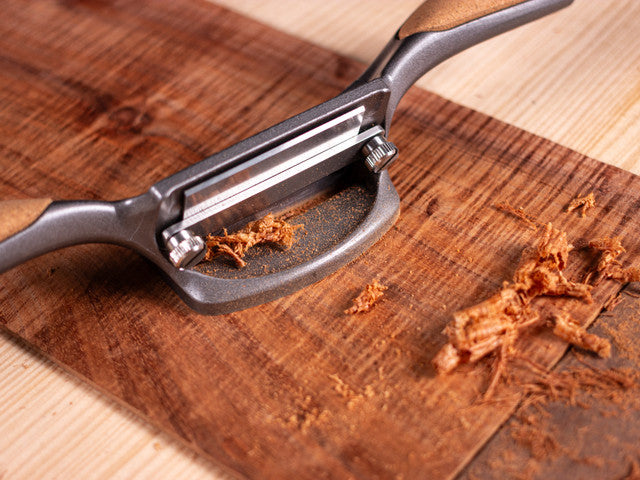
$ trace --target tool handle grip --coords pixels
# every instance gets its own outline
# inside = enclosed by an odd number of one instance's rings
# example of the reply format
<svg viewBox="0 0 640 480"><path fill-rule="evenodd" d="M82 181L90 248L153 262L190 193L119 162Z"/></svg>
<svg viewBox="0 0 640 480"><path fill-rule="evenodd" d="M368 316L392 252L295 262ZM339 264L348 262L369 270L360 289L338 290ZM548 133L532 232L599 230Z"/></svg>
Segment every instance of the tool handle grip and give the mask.
<svg viewBox="0 0 640 480"><path fill-rule="evenodd" d="M0 202L0 273L32 258L60 248L85 243L109 243L126 244L126 234L119 219L117 203L93 201L52 201L48 199L34 199L30 200L10 200Z"/></svg>
<svg viewBox="0 0 640 480"><path fill-rule="evenodd" d="M492 13L522 3L528 0L481 0L469 1L435 0L425 0L413 13L400 28L397 34L398 39L402 39L417 33L432 31L442 31L450 29Z"/></svg>
<svg viewBox="0 0 640 480"><path fill-rule="evenodd" d="M426 0L406 21L379 55L353 86L357 86L376 79L382 79L391 91L385 115L385 128L388 132L393 115L398 104L408 89L424 74L443 61L465 49L499 34L547 15L571 4L572 0Z"/></svg>
<svg viewBox="0 0 640 480"><path fill-rule="evenodd" d="M38 218L53 201L50 199L28 199L24 200L9 200L0 202L0 242L24 229Z"/></svg>

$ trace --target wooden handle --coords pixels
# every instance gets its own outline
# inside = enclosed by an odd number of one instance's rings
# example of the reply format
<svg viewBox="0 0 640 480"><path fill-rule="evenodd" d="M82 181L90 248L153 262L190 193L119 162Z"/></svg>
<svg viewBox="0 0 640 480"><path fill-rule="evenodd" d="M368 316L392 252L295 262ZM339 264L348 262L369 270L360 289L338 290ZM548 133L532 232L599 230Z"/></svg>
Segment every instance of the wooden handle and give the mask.
<svg viewBox="0 0 640 480"><path fill-rule="evenodd" d="M495 12L524 2L526 0L426 0L406 21L399 30L398 37L402 39L416 33L431 31L441 31L450 29L467 22Z"/></svg>
<svg viewBox="0 0 640 480"><path fill-rule="evenodd" d="M53 201L50 199L28 199L24 200L10 200L0 202L0 242L24 229L37 219L49 205Z"/></svg>

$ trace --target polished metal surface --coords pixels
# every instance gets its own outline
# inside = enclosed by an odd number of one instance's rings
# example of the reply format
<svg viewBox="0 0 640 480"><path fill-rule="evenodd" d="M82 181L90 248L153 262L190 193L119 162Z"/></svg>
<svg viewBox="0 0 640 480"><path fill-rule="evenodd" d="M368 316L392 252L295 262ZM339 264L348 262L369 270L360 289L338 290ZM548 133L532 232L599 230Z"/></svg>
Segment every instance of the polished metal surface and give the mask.
<svg viewBox="0 0 640 480"><path fill-rule="evenodd" d="M202 237L196 235L192 232L188 230L182 230L170 237L166 243L169 254L169 258L173 265L178 268L186 268L195 265L201 261L206 253L205 242Z"/></svg>
<svg viewBox="0 0 640 480"><path fill-rule="evenodd" d="M384 135L381 134L374 137L365 144L362 150L364 155L366 156L365 163L368 169L375 173L377 173L384 169L388 168L398 156L398 150L396 146L385 138Z"/></svg>
<svg viewBox="0 0 640 480"><path fill-rule="evenodd" d="M174 289L187 304L202 313L219 314L250 307L285 295L321 279L352 260L375 242L394 223L399 207L399 198L386 170L395 148L381 136L384 131L388 135L393 115L403 95L416 80L434 66L467 47L569 5L572 0L529 0L444 31L417 33L401 40L396 35L361 77L340 95L236 144L153 185L145 194L116 202L82 201L53 202L31 226L0 242L0 272L50 251L83 243L112 243L132 248L157 265ZM337 173L346 172L340 179L365 187L372 200L367 215L357 227L332 248L285 270L252 278L220 278L182 267L192 263L205 251L200 248L203 234L259 211L320 179L335 180ZM372 138L376 139L363 154L362 149Z"/></svg>
<svg viewBox="0 0 640 480"><path fill-rule="evenodd" d="M270 205L351 163L354 155L340 155L383 131L380 127L373 127L360 134L365 111L363 105L359 107L337 117L212 178L186 190L184 194L184 211L182 220L164 230L162 236L166 241L182 230L189 229L200 235L215 232L241 219L249 216L263 205Z"/></svg>

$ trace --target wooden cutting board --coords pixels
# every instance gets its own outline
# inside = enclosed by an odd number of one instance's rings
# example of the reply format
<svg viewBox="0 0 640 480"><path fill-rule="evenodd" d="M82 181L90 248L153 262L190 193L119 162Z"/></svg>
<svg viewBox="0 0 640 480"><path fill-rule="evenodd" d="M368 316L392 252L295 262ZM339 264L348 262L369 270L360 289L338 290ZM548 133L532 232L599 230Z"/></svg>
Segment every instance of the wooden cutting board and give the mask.
<svg viewBox="0 0 640 480"><path fill-rule="evenodd" d="M623 235L631 258L640 250L636 213L640 200L640 179L421 90L412 90L400 106L391 135L403 155L391 172L403 201L401 217L391 231L365 255L327 279L286 298L231 315L212 317L197 315L182 304L150 264L123 248L108 246L81 246L42 257L1 276L0 323L64 366L231 472L250 478L445 478L459 473L518 406L519 394L503 386L492 403L477 401L488 380L488 362L440 379L428 363L446 339L439 333L455 311L490 296L511 274L523 248L532 241L533 231L493 207L501 200L524 205L531 214L565 229L575 243L605 235ZM95 198L112 200L141 193L152 183L218 150L335 95L359 74L363 66L203 2L161 1L147 3L87 1L43 2L5 5L0 24L0 149L2 198ZM367 315L349 317L342 313L362 287L375 277L390 287L383 302ZM565 353L565 344L543 333L530 339L524 353L550 367ZM621 286L603 282L594 293L593 305L570 302L577 318L589 323ZM572 197L594 190L599 206L586 218L563 211ZM585 266L575 259L573 275Z"/></svg>

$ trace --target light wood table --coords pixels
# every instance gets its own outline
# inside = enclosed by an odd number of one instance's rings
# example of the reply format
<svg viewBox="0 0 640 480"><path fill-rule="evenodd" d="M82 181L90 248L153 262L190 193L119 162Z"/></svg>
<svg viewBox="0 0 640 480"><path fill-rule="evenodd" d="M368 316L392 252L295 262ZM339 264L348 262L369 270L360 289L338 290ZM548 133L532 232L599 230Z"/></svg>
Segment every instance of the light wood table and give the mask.
<svg viewBox="0 0 640 480"><path fill-rule="evenodd" d="M442 64L420 81L419 85L456 102L483 112L593 157L640 174L640 2L633 0L577 0L569 9L475 47ZM27 346L5 334L0 335L0 479L67 478L225 478L218 469L34 352ZM417 0L305 0L219 0L218 2L270 25L364 62L371 61L408 14L421 2Z"/></svg>

